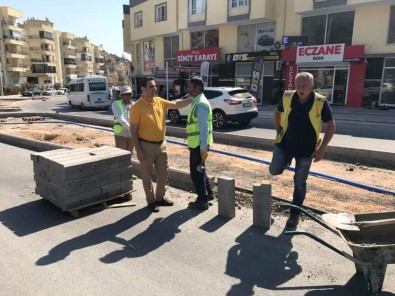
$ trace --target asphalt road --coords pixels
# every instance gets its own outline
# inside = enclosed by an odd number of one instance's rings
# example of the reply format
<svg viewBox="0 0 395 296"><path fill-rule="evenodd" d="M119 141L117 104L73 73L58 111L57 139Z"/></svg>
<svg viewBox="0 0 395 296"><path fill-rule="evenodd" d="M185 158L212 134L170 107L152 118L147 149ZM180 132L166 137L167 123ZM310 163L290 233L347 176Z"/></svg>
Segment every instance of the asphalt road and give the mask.
<svg viewBox="0 0 395 296"><path fill-rule="evenodd" d="M380 115L372 120L364 120L363 115L351 114L338 114L334 111L337 126L336 135L345 135L355 137L376 139L395 140L394 125L393 123L380 122ZM91 117L99 117L109 119L113 118L111 109L107 110L83 110L85 111L71 109L66 102L66 96L51 96L46 102L38 99L16 102L25 112L55 112L86 116ZM274 131L272 107L268 107L266 111L260 111L258 118L254 119L249 127L241 127L237 124L230 124L228 128L224 129L223 132L230 133L237 135L242 131L244 135L255 137L260 137L265 131L264 130ZM382 116L391 116L383 111Z"/></svg>
<svg viewBox="0 0 395 296"><path fill-rule="evenodd" d="M187 209L187 203L192 198L190 193L170 188L167 194L176 200L174 207L161 208L159 213L153 214L146 210L141 180L134 181L135 192L132 197L138 206L110 209L88 213L75 220L34 194L34 184L31 151L0 143L0 192L0 259L0 295L67 295L168 296L189 295L230 296L259 295L272 296L348 296L353 295L368 296L367 287L363 276L355 274L355 268L352 262L304 236L289 237L284 234L285 216L273 215L273 223L270 230L252 227L252 209L236 209L236 217L229 220L218 217L216 203L203 213ZM298 229L313 233L337 248L350 254L351 250L340 237L309 220L300 221ZM382 296L395 296L395 265L388 265Z"/></svg>

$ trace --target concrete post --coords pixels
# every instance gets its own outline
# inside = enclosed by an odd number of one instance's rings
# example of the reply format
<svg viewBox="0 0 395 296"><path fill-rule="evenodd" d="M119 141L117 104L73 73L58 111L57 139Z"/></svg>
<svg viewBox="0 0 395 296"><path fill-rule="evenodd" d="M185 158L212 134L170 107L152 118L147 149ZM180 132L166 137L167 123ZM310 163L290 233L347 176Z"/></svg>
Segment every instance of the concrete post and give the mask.
<svg viewBox="0 0 395 296"><path fill-rule="evenodd" d="M217 179L218 183L218 215L223 216L227 218L231 218L235 217L235 180L234 178L224 177L220 177Z"/></svg>
<svg viewBox="0 0 395 296"><path fill-rule="evenodd" d="M271 223L271 184L254 184L253 187L253 225L257 227L261 227L270 229Z"/></svg>

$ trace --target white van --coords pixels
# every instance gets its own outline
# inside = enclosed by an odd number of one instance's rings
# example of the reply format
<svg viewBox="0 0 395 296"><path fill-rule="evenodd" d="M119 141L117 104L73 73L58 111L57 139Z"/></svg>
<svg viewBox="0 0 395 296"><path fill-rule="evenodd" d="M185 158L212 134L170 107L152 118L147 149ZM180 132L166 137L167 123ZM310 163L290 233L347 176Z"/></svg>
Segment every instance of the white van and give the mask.
<svg viewBox="0 0 395 296"><path fill-rule="evenodd" d="M105 76L95 75L80 78L72 79L69 83L67 87L70 90L67 94L67 100L69 105L73 108L108 108L111 104L111 100L108 81Z"/></svg>

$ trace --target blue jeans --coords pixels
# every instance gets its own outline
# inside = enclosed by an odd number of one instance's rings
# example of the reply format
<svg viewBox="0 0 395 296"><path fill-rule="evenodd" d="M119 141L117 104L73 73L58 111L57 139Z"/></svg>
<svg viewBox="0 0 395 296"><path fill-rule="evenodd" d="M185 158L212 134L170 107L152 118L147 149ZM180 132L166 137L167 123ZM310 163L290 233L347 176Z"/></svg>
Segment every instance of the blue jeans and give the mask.
<svg viewBox="0 0 395 296"><path fill-rule="evenodd" d="M300 207L302 206L306 195L307 180L309 171L312 163L312 158L300 157L295 157L295 166L294 183L293 204ZM269 167L269 171L271 175L278 175L282 174L285 169L289 165L293 158L293 157L286 154L282 149L275 145L272 161ZM297 211L291 210L294 214Z"/></svg>

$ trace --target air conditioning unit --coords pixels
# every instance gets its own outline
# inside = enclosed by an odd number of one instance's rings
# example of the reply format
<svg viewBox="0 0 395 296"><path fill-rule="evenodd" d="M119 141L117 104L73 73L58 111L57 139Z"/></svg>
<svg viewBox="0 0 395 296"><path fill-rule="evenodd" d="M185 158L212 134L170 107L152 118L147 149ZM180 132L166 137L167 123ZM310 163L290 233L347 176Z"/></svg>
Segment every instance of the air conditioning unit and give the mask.
<svg viewBox="0 0 395 296"><path fill-rule="evenodd" d="M273 46L274 49L277 50L281 50L285 49L285 47L282 43L281 41L275 41L274 45Z"/></svg>
<svg viewBox="0 0 395 296"><path fill-rule="evenodd" d="M156 74L158 70L158 67L156 66L152 66L151 68L151 72L152 74Z"/></svg>

